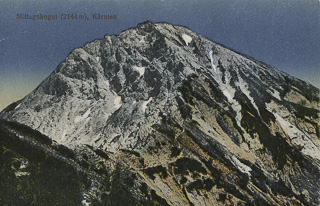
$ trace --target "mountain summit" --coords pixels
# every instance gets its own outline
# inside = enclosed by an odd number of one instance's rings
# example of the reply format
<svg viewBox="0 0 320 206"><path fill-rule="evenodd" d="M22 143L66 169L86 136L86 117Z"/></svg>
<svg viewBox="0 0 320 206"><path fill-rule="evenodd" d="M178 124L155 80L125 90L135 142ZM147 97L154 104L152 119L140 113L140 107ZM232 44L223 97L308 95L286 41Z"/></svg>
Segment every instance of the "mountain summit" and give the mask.
<svg viewBox="0 0 320 206"><path fill-rule="evenodd" d="M47 154L60 164L72 166L74 174L83 175L85 180L78 180L79 184L88 181L83 188L75 191L82 194L80 200L83 205L212 205L320 205L320 149L319 126L319 89L305 82L273 68L264 63L215 43L183 27L162 23L145 22L116 36L107 36L103 39L94 41L72 51L63 63L29 95L0 112L3 149L11 147L12 154L19 154L24 161L43 161L33 159L15 148L9 140L31 147L36 151ZM34 173L28 172L26 176L14 178L31 178Z"/></svg>

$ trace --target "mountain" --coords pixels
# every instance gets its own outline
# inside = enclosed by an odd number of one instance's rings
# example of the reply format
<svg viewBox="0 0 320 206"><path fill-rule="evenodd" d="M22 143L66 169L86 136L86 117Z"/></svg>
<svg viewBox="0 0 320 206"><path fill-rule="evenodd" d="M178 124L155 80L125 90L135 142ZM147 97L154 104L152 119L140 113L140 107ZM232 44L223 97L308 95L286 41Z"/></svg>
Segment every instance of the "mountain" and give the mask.
<svg viewBox="0 0 320 206"><path fill-rule="evenodd" d="M257 60L213 42L183 27L162 23L144 22L115 36L106 36L100 40L96 40L72 51L50 76L25 98L9 106L0 113L1 148L0 156L2 184L0 188L0 200L3 204L70 205L300 205L320 205L320 182L319 89Z"/></svg>

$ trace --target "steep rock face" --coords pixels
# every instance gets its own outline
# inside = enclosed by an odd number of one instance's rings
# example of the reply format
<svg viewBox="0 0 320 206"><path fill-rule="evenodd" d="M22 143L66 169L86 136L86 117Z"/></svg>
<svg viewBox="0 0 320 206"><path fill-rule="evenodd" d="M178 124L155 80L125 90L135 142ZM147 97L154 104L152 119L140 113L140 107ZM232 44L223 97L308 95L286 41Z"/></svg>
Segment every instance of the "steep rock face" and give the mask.
<svg viewBox="0 0 320 206"><path fill-rule="evenodd" d="M19 102L8 107L1 113L0 117L8 122L16 122L38 131L60 144L70 147L80 154L88 152L77 149L88 145L110 154L108 160L101 160L103 165L111 171L118 171L119 178L135 176L133 184L123 184L139 203L146 198L154 203L174 205L217 205L232 204L243 205L248 203L273 205L280 204L320 205L320 191L319 90L311 85L288 75L254 59L241 54L206 39L185 28L162 23L154 24L147 22L123 32L118 36L107 36L101 40L97 40L71 52L65 61L34 91ZM98 201L101 205L107 202L98 191Z"/></svg>

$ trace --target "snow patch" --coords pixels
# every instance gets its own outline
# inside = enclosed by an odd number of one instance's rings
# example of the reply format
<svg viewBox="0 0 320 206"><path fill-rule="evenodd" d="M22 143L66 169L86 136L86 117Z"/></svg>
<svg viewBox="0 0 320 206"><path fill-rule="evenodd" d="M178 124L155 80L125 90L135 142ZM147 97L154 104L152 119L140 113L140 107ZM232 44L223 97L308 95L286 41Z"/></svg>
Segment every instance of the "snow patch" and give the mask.
<svg viewBox="0 0 320 206"><path fill-rule="evenodd" d="M306 135L302 132L295 126L289 122L285 120L280 116L278 114L274 113L275 116L277 121L279 122L282 128L289 137L294 145L297 145L303 148L302 151L304 154L320 160L320 151Z"/></svg>
<svg viewBox="0 0 320 206"><path fill-rule="evenodd" d="M89 206L90 205L90 201L89 203L87 199L88 199L88 194L84 193L82 194L83 196L83 200L81 202L82 206Z"/></svg>
<svg viewBox="0 0 320 206"><path fill-rule="evenodd" d="M81 116L76 116L74 121L76 122L74 123L77 123L85 119L90 119L88 117L91 111L91 108L90 108Z"/></svg>
<svg viewBox="0 0 320 206"><path fill-rule="evenodd" d="M20 167L20 169L24 169L27 168L27 167L29 163L29 161L25 160L27 161L22 161Z"/></svg>
<svg viewBox="0 0 320 206"><path fill-rule="evenodd" d="M114 100L114 106L117 110L118 109L122 106L121 101L121 96L117 96Z"/></svg>
<svg viewBox="0 0 320 206"><path fill-rule="evenodd" d="M272 94L276 99L281 100L280 94L279 91L278 91L274 89L273 88L273 93Z"/></svg>
<svg viewBox="0 0 320 206"><path fill-rule="evenodd" d="M144 114L147 107L147 105L151 102L153 98L151 97L146 101L144 101L142 105L142 110Z"/></svg>
<svg viewBox="0 0 320 206"><path fill-rule="evenodd" d="M231 94L228 90L225 89L222 91L223 93L227 98L230 103L233 99L233 95L235 94Z"/></svg>
<svg viewBox="0 0 320 206"><path fill-rule="evenodd" d="M188 75L193 74L196 73L189 67L184 67L183 72L186 76L190 76Z"/></svg>
<svg viewBox="0 0 320 206"><path fill-rule="evenodd" d="M89 206L89 204L85 198L84 200L82 200L81 204L82 202L82 206Z"/></svg>
<svg viewBox="0 0 320 206"><path fill-rule="evenodd" d="M240 89L247 97L250 101L253 106L259 115L260 115L259 109L258 108L253 98L250 94L251 93L248 88L248 84L244 81L240 75L238 70L236 70L239 81L236 84Z"/></svg>
<svg viewBox="0 0 320 206"><path fill-rule="evenodd" d="M182 37L186 44L188 46L191 41L192 41L192 37L190 37L190 36L186 34L182 34Z"/></svg>
<svg viewBox="0 0 320 206"><path fill-rule="evenodd" d="M138 72L141 78L142 74L143 76L145 72L145 67L143 67L133 66L132 68L133 70Z"/></svg>
<svg viewBox="0 0 320 206"><path fill-rule="evenodd" d="M249 175L250 177L251 175L251 173L250 173L252 170L250 167L242 163L234 156L232 156L232 160L235 166L243 173L245 173Z"/></svg>
<svg viewBox="0 0 320 206"><path fill-rule="evenodd" d="M16 109L18 109L21 105L22 104L18 104L15 108Z"/></svg>
<svg viewBox="0 0 320 206"><path fill-rule="evenodd" d="M274 109L269 108L272 106L269 104L265 105L267 106L268 111L272 112L275 117L277 122L278 122L285 133L287 134L291 141L293 145L297 146L302 148L301 152L304 154L314 158L320 160L320 149L315 146L313 142L301 131L295 126L275 112L271 111Z"/></svg>
<svg viewBox="0 0 320 206"><path fill-rule="evenodd" d="M211 65L215 72L217 72L216 66L215 66L213 58L213 52L212 49L209 53L210 58L211 62Z"/></svg>
<svg viewBox="0 0 320 206"><path fill-rule="evenodd" d="M218 84L220 89L224 95L225 96L226 96L228 101L231 105L233 109L236 113L236 117L235 118L239 127L241 127L241 121L242 117L241 112L241 106L239 103L239 102L234 99L234 95L236 91L236 89L232 87L231 82L231 75L228 69L225 72L225 82L223 82L221 76L222 76L222 72L219 70L217 70L215 65L214 62L217 62L219 57L218 56L214 56L213 58L213 51L210 51L209 54L211 61L211 65L214 70L210 70L210 73L212 77L216 80Z"/></svg>

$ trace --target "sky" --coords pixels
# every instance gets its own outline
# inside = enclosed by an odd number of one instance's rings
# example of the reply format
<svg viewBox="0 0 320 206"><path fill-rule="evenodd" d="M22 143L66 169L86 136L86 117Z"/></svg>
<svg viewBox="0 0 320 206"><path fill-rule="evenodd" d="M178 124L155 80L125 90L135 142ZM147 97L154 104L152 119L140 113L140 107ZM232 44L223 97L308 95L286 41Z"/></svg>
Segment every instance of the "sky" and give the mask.
<svg viewBox="0 0 320 206"><path fill-rule="evenodd" d="M82 0L78 1L66 0L62 1L44 0L0 0L0 110L13 102L22 98L36 88L67 56L72 50L96 39L101 39L106 35L117 35L126 29L134 27L139 23L149 20L153 22L165 22L185 26L197 33L211 40L222 44L237 51L247 54L289 74L311 83L320 89L320 0L160 0L156 1L138 0ZM57 15L57 20L39 20L17 19L17 13L33 15ZM106 20L92 20L92 14L116 15L118 19ZM78 19L61 20L64 14L76 14ZM89 17L88 21L80 20L79 16L85 14Z"/></svg>

